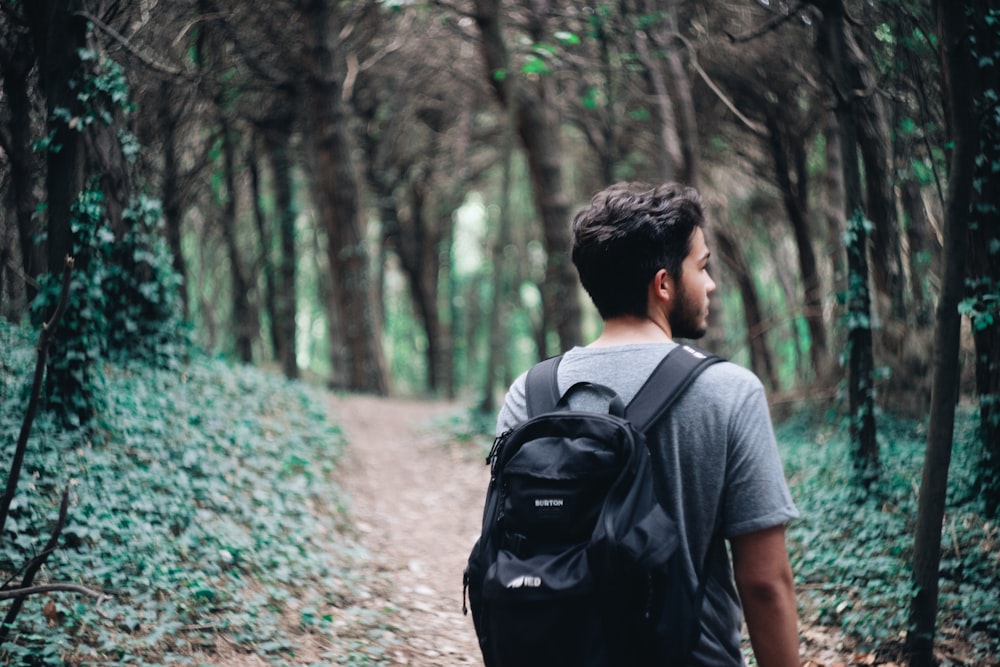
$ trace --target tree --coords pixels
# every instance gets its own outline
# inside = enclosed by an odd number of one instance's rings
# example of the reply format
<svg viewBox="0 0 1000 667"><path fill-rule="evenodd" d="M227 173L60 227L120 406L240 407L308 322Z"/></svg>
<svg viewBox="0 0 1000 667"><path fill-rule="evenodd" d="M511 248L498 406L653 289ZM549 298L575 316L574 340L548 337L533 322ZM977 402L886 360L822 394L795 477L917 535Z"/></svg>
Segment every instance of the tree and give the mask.
<svg viewBox="0 0 1000 667"><path fill-rule="evenodd" d="M472 109L483 102L489 91L482 85L475 60L461 57L471 49L463 30L418 7L376 13L370 39L359 40L357 73L350 100L361 123L360 144L365 156L364 172L375 210L381 224L383 251L394 253L407 280L412 305L427 343L424 350L427 388L433 393L452 393L450 362L453 352L442 306L442 288L452 263L440 260L451 237L451 212L460 205L468 188L479 181L484 170L493 165L495 151L485 137L475 134L471 123ZM481 131L495 137L496 130L487 125ZM427 50L427 40L433 41L438 48ZM440 72L449 71L452 75L443 79Z"/></svg>
<svg viewBox="0 0 1000 667"><path fill-rule="evenodd" d="M1000 512L1000 206L995 199L1000 187L1000 100L1000 38L997 27L1000 17L1000 5L995 1L975 5L971 18L971 32L975 39L973 50L978 95L973 109L975 123L981 128L982 134L976 157L970 220L969 259L966 291L967 297L962 304L962 311L969 315L974 339L976 388L979 405L979 427L982 452L977 481L987 517L996 517Z"/></svg>
<svg viewBox="0 0 1000 667"><path fill-rule="evenodd" d="M541 219L547 256L546 279L542 289L545 315L558 335L560 349L567 349L582 342L581 315L577 279L569 258L570 240L569 220L570 210L563 179L563 151L560 138L560 127L552 80L542 61L536 56L526 68L533 72L527 78L530 83L516 87L516 95L512 95L506 73L518 62L510 57L501 19L503 3L498 0L475 0L474 19L480 31L482 55L487 69L486 74L501 104L513 106L519 135L527 157L537 212ZM549 25L548 2L531 1L524 8L525 33L532 44L541 45L551 38L552 29ZM541 350L542 356L547 356L548 350Z"/></svg>
<svg viewBox="0 0 1000 667"><path fill-rule="evenodd" d="M46 120L44 134L36 143L45 151L45 239L49 266L61 266L66 257L74 257L76 270L71 284L69 316L56 335L63 354L50 357L47 378L50 402L72 425L91 419L99 404L96 361L103 357L146 357L152 362L176 335L172 277L163 268L164 255L153 233L159 219L159 207L137 192L136 176L129 158L138 145L126 126L131 110L129 86L123 67L108 56L104 36L117 33L108 24L129 18L119 6L108 8L98 17L83 0L53 0L23 5L38 63L39 87L45 100ZM54 306L59 278L50 273L40 282L40 293L31 306L37 315Z"/></svg>
<svg viewBox="0 0 1000 667"><path fill-rule="evenodd" d="M379 394L389 392L379 322L374 304L359 181L352 153L353 148L348 129L348 114L342 101L343 75L335 60L337 52L334 43L336 14L331 9L327 0L301 0L296 4L303 33L304 107L313 164L313 194L318 216L327 238L327 257L330 269L331 307L336 312L333 320L341 327L346 347L348 365L345 388Z"/></svg>
<svg viewBox="0 0 1000 667"><path fill-rule="evenodd" d="M713 230L722 260L736 278L740 292L747 332L747 343L750 349L751 368L763 381L768 388L773 391L779 389L779 382L766 336L766 329L756 288L753 283L750 263L742 249L741 240L734 238L734 231L731 224L720 224L717 220Z"/></svg>
<svg viewBox="0 0 1000 667"><path fill-rule="evenodd" d="M876 431L874 391L874 363L872 346L871 303L869 284L868 246L871 224L866 218L858 149L860 140L858 91L867 90L866 75L854 54L858 50L849 32L842 0L811 0L823 12L818 38L818 49L829 68L830 85L834 96L843 157L845 208L847 214L846 239L848 279L846 300L848 389L853 463L861 486L870 488L879 475L879 455Z"/></svg>
<svg viewBox="0 0 1000 667"><path fill-rule="evenodd" d="M288 119L279 117L274 129L264 129L264 145L270 163L278 218L278 265L273 277L273 303L271 307L272 335L275 353L287 378L297 378L299 374L297 358L296 321L297 287L296 212L294 196L291 153L294 149Z"/></svg>
<svg viewBox="0 0 1000 667"><path fill-rule="evenodd" d="M829 382L834 370L828 342L826 304L829 300L823 289L823 269L816 248L817 227L813 188L815 168L810 158L825 112L822 100L826 91L817 88L818 62L800 57L808 43L810 26L801 20L802 5L794 9L783 6L770 16L761 11L761 26L742 34L731 34L729 25L742 25L725 12L720 12L726 31L712 42L711 49L701 58L703 78L715 94L731 111L725 115L743 147L731 149L745 155L754 172L765 176L777 190L785 215L775 219L776 229L781 229L781 237L787 235L786 220L794 245L798 274L782 283L795 308L795 320L804 324L808 337L794 332L796 350L808 351L808 363L799 362L800 376L819 382ZM753 67L743 67L751 50ZM748 285L748 280L737 278L738 283ZM838 237L835 248L842 245Z"/></svg>
<svg viewBox="0 0 1000 667"><path fill-rule="evenodd" d="M8 125L0 129L0 148L7 158L9 170L1 177L0 190L6 194L5 211L0 220L0 315L16 319L24 310L26 301L34 295L34 288L29 289L32 280L45 271L45 259L34 239L36 199L33 189L32 177L40 168L38 156L32 150L32 89L29 76L36 60L30 31L11 12L0 11L0 68L4 96L9 116Z"/></svg>
<svg viewBox="0 0 1000 667"><path fill-rule="evenodd" d="M914 593L910 607L907 646L911 667L929 667L934 664L933 649L937 613L941 534L953 438L956 390L959 380L960 315L959 306L963 289L963 266L965 262L969 216L972 199L976 157L980 144L980 127L976 120L976 102L982 99L978 84L969 22L973 2L947 3L935 0L935 9L939 26L947 103L954 137L954 150L950 163L944 228L943 279L936 314L934 373L925 458L919 496L913 559L913 577Z"/></svg>

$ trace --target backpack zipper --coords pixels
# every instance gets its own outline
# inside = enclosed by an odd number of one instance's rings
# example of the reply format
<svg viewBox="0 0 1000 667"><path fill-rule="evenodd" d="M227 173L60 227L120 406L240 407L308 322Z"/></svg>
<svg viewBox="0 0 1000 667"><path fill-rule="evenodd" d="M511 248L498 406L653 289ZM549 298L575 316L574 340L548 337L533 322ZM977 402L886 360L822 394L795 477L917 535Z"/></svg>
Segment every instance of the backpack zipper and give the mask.
<svg viewBox="0 0 1000 667"><path fill-rule="evenodd" d="M491 466L491 475L494 473L497 461L504 441L513 429L508 429L496 437L495 437L489 453L488 454L485 460L486 464Z"/></svg>

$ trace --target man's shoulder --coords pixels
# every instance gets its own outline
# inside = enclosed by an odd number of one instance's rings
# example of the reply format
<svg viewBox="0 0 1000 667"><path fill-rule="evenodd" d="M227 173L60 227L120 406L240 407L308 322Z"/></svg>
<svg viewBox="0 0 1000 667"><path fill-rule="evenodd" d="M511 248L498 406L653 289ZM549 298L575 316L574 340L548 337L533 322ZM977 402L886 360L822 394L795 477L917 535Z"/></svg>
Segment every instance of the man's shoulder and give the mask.
<svg viewBox="0 0 1000 667"><path fill-rule="evenodd" d="M736 383L741 386L746 386L750 388L762 387L762 383L756 374L750 370L736 363L726 359L722 359L719 363L716 363L706 368L702 374L706 383Z"/></svg>

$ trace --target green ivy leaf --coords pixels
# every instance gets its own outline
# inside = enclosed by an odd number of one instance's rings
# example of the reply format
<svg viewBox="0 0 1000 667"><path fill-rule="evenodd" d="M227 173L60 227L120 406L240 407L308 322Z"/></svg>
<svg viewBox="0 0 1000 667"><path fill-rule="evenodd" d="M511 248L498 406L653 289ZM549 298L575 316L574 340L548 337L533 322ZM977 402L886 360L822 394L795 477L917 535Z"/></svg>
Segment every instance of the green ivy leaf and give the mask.
<svg viewBox="0 0 1000 667"><path fill-rule="evenodd" d="M567 31L558 31L554 33L554 37L563 44L572 45L577 45L581 43L580 38L574 33Z"/></svg>
<svg viewBox="0 0 1000 667"><path fill-rule="evenodd" d="M522 67L522 72L526 74L530 74L545 75L550 74L550 70L545 62L540 58L536 56L530 56Z"/></svg>

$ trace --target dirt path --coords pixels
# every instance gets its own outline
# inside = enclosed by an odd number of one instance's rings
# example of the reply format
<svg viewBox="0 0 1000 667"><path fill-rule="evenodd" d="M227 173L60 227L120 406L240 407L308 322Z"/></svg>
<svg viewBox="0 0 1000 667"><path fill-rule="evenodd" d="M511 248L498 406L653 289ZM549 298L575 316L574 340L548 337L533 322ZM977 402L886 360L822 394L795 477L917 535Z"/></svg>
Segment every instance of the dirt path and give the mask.
<svg viewBox="0 0 1000 667"><path fill-rule="evenodd" d="M462 594L461 577L467 555L480 529L481 509L489 473L478 452L467 446L450 445L439 421L463 411L461 405L358 396L339 396L331 399L335 420L341 425L350 443L341 466L340 482L347 493L350 515L361 543L373 555L362 575L371 596L363 605L390 629L374 643L370 637L358 638L359 651L369 658L349 665L387 664L426 667L452 667L482 665L470 617L461 614ZM828 628L800 627L806 667L840 667L874 663L857 659L839 636Z"/></svg>
<svg viewBox="0 0 1000 667"><path fill-rule="evenodd" d="M373 554L372 575L382 580L371 606L390 609L386 622L395 628L398 639L391 648L388 665L453 666L481 664L471 618L462 614L462 574L469 551L480 528L481 508L489 473L481 458L467 447L451 446L437 422L462 410L457 404L351 396L333 398L333 410L350 443L342 467L341 483L348 495L350 513L363 545Z"/></svg>

